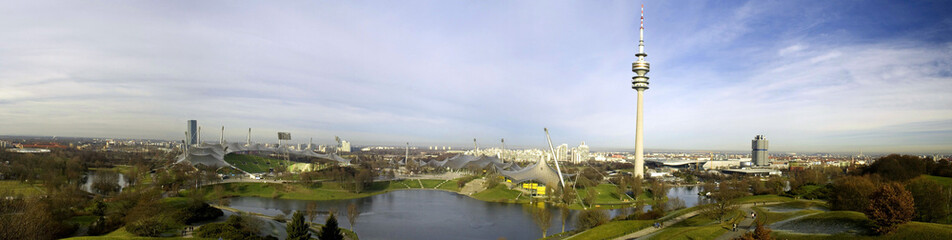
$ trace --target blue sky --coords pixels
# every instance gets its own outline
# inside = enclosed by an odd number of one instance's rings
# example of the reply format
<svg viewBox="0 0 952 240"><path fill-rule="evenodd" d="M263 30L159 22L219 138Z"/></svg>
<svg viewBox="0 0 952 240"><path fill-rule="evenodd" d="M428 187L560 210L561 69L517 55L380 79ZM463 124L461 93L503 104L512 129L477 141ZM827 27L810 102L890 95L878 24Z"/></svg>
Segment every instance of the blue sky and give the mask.
<svg viewBox="0 0 952 240"><path fill-rule="evenodd" d="M492 147L503 137L510 146L544 146L543 126L550 129L554 142L576 145L582 140L597 149L634 149L635 91L630 88L630 63L636 59L639 4L646 3L646 52L652 65L645 103L645 146L650 149L745 150L756 134L767 134L772 151L827 152L952 152L952 13L952 3L945 1L392 1L141 1L53 2L0 2L0 134L181 139L188 119L196 119L206 128L205 139L217 139L219 126L226 126L226 139L241 140L250 126L259 141L274 140L275 131L290 131L295 140L331 143L335 134L358 145L396 144L470 146L473 137Z"/></svg>

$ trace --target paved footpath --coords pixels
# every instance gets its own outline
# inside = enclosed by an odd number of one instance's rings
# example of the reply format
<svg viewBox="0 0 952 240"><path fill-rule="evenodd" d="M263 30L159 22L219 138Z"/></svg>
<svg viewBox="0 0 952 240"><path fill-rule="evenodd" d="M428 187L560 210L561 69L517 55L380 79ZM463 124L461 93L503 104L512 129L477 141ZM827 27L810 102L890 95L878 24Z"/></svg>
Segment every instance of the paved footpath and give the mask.
<svg viewBox="0 0 952 240"><path fill-rule="evenodd" d="M741 236L745 233L749 231L753 231L757 227L754 223L755 218L751 218L750 214L753 210L751 209L751 205L744 205L738 209L743 212L745 217L741 222L737 223L737 231L729 231L714 239L717 240L728 240L736 238ZM767 205L762 203L757 206L762 206Z"/></svg>
<svg viewBox="0 0 952 240"><path fill-rule="evenodd" d="M637 239L644 237L657 231L663 230L665 228L657 228L648 226L650 227L616 238L616 240ZM689 218L699 214L701 210L696 210L668 220L663 222L663 226L670 226ZM723 238L727 235L735 233L739 236L744 232L740 230L743 225L749 227L753 222L753 220L749 218L745 218L745 220L738 224L738 232L728 232L716 239L732 239L733 237ZM754 203L740 204L738 208L749 214L750 210L750 207L755 206ZM777 204L783 202L766 202L766 204L762 203L756 203L757 206ZM751 226L750 231L754 230Z"/></svg>

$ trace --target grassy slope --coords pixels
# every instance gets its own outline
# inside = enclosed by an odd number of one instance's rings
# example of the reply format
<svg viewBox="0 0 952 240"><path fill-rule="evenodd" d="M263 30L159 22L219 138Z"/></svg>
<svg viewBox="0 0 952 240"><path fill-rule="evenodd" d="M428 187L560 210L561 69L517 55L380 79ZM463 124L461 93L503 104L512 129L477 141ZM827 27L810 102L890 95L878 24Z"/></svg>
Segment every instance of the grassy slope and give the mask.
<svg viewBox="0 0 952 240"><path fill-rule="evenodd" d="M266 173L271 168L286 168L292 163L288 161L269 158L245 154L227 154L224 159L227 162L238 168L250 173Z"/></svg>
<svg viewBox="0 0 952 240"><path fill-rule="evenodd" d="M131 233L127 232L124 227L116 230L108 234L101 236L87 236L81 237L65 238L71 240L114 240L137 239L161 239L165 240L186 239L208 239L206 238L190 238L174 237L162 238L142 237L136 236Z"/></svg>
<svg viewBox="0 0 952 240"><path fill-rule="evenodd" d="M926 178L933 180L942 185L946 187L952 187L952 178L946 177L935 176L929 175L921 175Z"/></svg>
<svg viewBox="0 0 952 240"><path fill-rule="evenodd" d="M474 194L471 196L480 200L493 202L524 201L528 200L528 197L523 194L520 196L521 192L514 190L509 190L505 185L501 184L494 188L485 190Z"/></svg>
<svg viewBox="0 0 952 240"><path fill-rule="evenodd" d="M13 194L21 194L25 196L32 196L42 194L45 192L39 188L41 187L37 184L33 184L25 183L19 181L13 180L2 180L0 183L0 191L8 191L6 190L12 191Z"/></svg>
<svg viewBox="0 0 952 240"><path fill-rule="evenodd" d="M655 222L652 220L627 220L623 221L615 221L604 224L588 230L579 234L571 239L609 239L637 231L651 226Z"/></svg>
<svg viewBox="0 0 952 240"><path fill-rule="evenodd" d="M666 226L665 229L655 234L651 239L713 239L727 232L730 225L743 219L743 213L737 211L732 214L733 217L721 223L718 223L713 219L703 215L698 215L687 219L671 226Z"/></svg>
<svg viewBox="0 0 952 240"><path fill-rule="evenodd" d="M792 240L803 239L829 240L842 239L906 239L912 240L927 239L952 239L952 225L937 224L933 223L914 222L910 222L900 226L896 231L884 236L858 236L842 234L831 235L813 234L796 234L775 232L771 235L778 239L788 239Z"/></svg>
<svg viewBox="0 0 952 240"><path fill-rule="evenodd" d="M421 181L426 189L432 189L439 184L444 183L436 189L455 192L458 191L457 180L452 180L442 183L446 180L398 180L400 181L378 182L373 183L372 186L360 193L354 193L333 182L323 182L320 187L315 187L299 184L255 183L226 183L215 185L223 187L225 196L250 196L271 198L277 196L278 198L304 200L322 200L349 199L365 197L383 193L394 190L407 189L421 189ZM213 187L209 185L208 197L215 197Z"/></svg>

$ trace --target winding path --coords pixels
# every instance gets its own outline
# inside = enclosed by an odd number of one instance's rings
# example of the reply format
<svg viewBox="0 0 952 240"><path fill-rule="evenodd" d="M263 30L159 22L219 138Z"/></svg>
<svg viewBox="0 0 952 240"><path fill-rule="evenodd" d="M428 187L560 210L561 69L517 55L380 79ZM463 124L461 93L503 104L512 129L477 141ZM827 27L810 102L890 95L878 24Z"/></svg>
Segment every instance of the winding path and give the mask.
<svg viewBox="0 0 952 240"><path fill-rule="evenodd" d="M639 239L653 233L665 229L661 228L649 227L614 239L618 240L635 239ZM670 219L663 222L663 226L671 226L684 220L697 215L700 214L701 210L695 210ZM750 207L755 206L755 203L750 203L746 204L740 204L739 207L742 211L750 212ZM745 221L748 226L753 223L753 219L746 218L742 223L738 225L739 230L741 228ZM756 206L778 204L784 202L768 202L764 203L757 203ZM741 233L738 236L744 232L739 231L737 232L729 232L717 238L717 239L721 239L726 235L733 233ZM732 238L725 238L730 240Z"/></svg>

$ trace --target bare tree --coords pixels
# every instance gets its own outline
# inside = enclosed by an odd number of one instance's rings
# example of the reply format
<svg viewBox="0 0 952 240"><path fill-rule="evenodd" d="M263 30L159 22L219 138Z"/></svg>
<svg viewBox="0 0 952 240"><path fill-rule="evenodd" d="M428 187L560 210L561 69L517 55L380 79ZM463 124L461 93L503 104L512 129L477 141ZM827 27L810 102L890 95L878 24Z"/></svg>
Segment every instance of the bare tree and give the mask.
<svg viewBox="0 0 952 240"><path fill-rule="evenodd" d="M306 209L305 213L309 222L313 222L316 217L318 212L317 208L317 204L314 202L308 202L306 205Z"/></svg>
<svg viewBox="0 0 952 240"><path fill-rule="evenodd" d="M545 238L547 234L547 230L551 224L552 216L551 212L547 210L543 207L530 206L530 212L533 218L533 221L539 226L542 231L542 237Z"/></svg>
<svg viewBox="0 0 952 240"><path fill-rule="evenodd" d="M360 214L359 210L356 204L354 203L350 203L347 208L348 220L351 226L351 229L353 232L358 218Z"/></svg>

